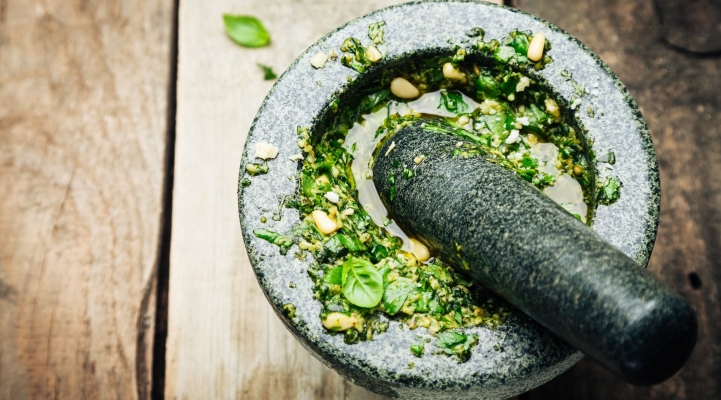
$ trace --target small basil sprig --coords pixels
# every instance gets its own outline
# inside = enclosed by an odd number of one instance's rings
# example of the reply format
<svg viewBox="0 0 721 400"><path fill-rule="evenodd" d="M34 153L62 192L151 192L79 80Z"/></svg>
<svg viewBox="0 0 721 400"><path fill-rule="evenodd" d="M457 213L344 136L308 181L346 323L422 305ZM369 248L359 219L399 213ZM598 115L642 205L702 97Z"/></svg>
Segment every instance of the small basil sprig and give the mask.
<svg viewBox="0 0 721 400"><path fill-rule="evenodd" d="M223 19L226 31L229 37L237 44L246 47L255 48L267 46L270 42L270 35L261 22L256 17L241 15L223 14Z"/></svg>
<svg viewBox="0 0 721 400"><path fill-rule="evenodd" d="M372 308L379 304L383 295L383 279L381 273L375 268L373 264L364 259L354 257L350 257L343 263L342 276L342 290L343 294L349 302L359 307L368 308Z"/></svg>

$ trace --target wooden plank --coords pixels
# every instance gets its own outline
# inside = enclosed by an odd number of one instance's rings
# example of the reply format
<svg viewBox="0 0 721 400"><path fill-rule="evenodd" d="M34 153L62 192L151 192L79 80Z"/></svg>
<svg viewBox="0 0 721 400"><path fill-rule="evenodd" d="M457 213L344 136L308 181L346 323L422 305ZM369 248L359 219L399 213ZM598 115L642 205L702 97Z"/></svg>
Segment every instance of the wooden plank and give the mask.
<svg viewBox="0 0 721 400"><path fill-rule="evenodd" d="M675 376L663 384L651 387L635 387L628 385L590 361L585 360L557 379L532 392L528 398L535 399L706 399L721 398L721 298L718 291L721 278L721 183L716 174L721 168L721 113L721 93L718 89L721 78L721 64L718 57L697 58L663 43L661 25L652 1L595 0L574 2L558 0L517 0L514 5L559 25L589 46L617 73L639 105L648 123L659 159L662 188L662 214L656 243L649 269L691 302L699 317L699 336L696 348L687 365Z"/></svg>
<svg viewBox="0 0 721 400"><path fill-rule="evenodd" d="M155 272L159 246L166 151L168 94L174 2L134 0L121 2L79 1L1 0L0 11L0 399L51 398L59 399L102 398L147 398L150 388L150 356L155 303Z"/></svg>
<svg viewBox="0 0 721 400"><path fill-rule="evenodd" d="M238 222L236 196L237 174L244 141L253 118L273 82L264 81L256 63L269 64L280 73L312 43L341 24L370 11L402 0L343 1L331 0L308 0L294 3L281 0L254 1L220 0L215 1L183 0L180 4L177 133L173 203L166 383L166 399L197 398L235 399L370 399L378 397L347 382L316 360L286 331L262 295L247 259ZM221 16L224 12L253 15L262 20L270 32L273 41L270 47L253 50L237 47L224 34Z"/></svg>

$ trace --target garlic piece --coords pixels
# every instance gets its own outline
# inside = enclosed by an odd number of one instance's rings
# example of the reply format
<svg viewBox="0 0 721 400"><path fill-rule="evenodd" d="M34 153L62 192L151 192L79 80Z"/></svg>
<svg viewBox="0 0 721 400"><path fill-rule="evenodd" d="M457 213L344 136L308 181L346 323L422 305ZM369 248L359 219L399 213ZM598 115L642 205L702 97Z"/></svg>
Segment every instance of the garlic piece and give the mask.
<svg viewBox="0 0 721 400"><path fill-rule="evenodd" d="M510 134L505 141L506 144L511 144L516 143L520 141L520 134L519 130L513 129L515 130L511 130Z"/></svg>

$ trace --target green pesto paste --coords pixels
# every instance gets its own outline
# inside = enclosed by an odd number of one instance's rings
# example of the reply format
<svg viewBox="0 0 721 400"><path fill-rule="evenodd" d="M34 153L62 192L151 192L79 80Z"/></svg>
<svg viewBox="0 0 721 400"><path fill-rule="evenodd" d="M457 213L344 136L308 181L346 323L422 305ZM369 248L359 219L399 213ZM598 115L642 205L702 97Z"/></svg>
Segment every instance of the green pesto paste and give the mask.
<svg viewBox="0 0 721 400"><path fill-rule="evenodd" d="M487 153L497 162L532 183L582 221L589 221L592 213L595 179L589 167L590 161L577 131L567 119L556 101L525 71L542 68L551 58L534 63L525 57L531 34L514 30L505 40L484 42L482 29L469 32L473 45L457 49L456 55L417 59L382 73L376 81L362 90L360 100L347 104L337 101L331 105L331 124L312 138L306 128L298 127L298 144L302 154L299 194L286 204L300 210L301 222L287 235L256 229L256 235L279 246L284 254L295 243L298 248L296 257L310 261L308 272L314 283L313 296L323 305L319 317L329 333L342 335L347 344L368 340L388 329L390 321L398 321L409 329L425 329L437 337L431 348L417 343L409 349L414 355L445 354L466 361L478 338L463 329L480 326L492 329L502 324L510 306L439 258L434 258L421 243L409 237L388 216L373 186L371 171L373 152L399 128L419 119L425 120L427 128L459 137L459 143L455 155L462 158ZM389 88L395 78L403 78L419 91L414 99L400 99ZM374 25L369 36L375 44L383 41L382 25ZM345 41L345 51L352 42L354 55L364 54L359 39ZM452 80L445 76L443 70L449 62L456 72ZM402 175L388 179L409 179L416 172L409 167ZM422 164L425 155L419 154L414 163ZM603 192L605 198L611 198L616 194Z"/></svg>

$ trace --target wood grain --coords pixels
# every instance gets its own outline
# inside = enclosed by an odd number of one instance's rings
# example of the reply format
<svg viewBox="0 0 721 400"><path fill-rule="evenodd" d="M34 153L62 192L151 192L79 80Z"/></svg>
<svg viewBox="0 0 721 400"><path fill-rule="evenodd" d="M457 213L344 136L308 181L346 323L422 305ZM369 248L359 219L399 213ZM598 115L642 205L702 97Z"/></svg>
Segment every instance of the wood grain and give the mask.
<svg viewBox="0 0 721 400"><path fill-rule="evenodd" d="M570 2L559 0L518 0L513 3L520 9L536 14L556 24L581 40L593 50L617 73L639 105L648 125L655 144L660 166L662 189L662 212L656 245L648 268L692 303L699 319L699 336L697 346L687 365L675 376L663 384L651 387L632 387L588 360L583 361L563 375L527 395L531 399L721 399L721 298L719 294L721 271L721 183L716 173L721 169L721 93L718 89L721 82L721 60L718 56L699 58L678 50L663 42L660 19L651 0L623 1L619 0Z"/></svg>
<svg viewBox="0 0 721 400"><path fill-rule="evenodd" d="M273 0L263 2L222 0L216 1L182 0L179 11L179 54L177 100L177 127L170 270L166 383L165 388L166 399L201 398L228 399L327 399L374 398L371 394L345 381L311 356L282 325L263 296L247 259L238 222L236 191L238 169L244 142L253 118L273 82L265 81L256 63L268 64L279 74L306 48L326 33L357 16L392 3L388 1L359 2L326 0L287 1ZM264 22L272 37L272 44L267 48L252 50L236 46L225 36L221 17L224 12L254 15Z"/></svg>
<svg viewBox="0 0 721 400"><path fill-rule="evenodd" d="M255 63L269 64L280 73L307 47L334 28L358 16L402 0L343 1L325 0L212 1L184 0L180 2L177 131L171 250L166 382L165 389L166 399L201 398L230 399L373 399L378 397L345 381L306 352L282 325L263 296L247 259L238 222L236 193L237 175L244 142L253 118L273 82L262 81L262 73ZM237 47L225 36L221 17L224 12L257 16L266 26L273 37L270 47L253 50Z"/></svg>
<svg viewBox="0 0 721 400"><path fill-rule="evenodd" d="M150 355L155 303L155 270L159 246L166 137L173 1L130 0L121 2L82 1L0 0L0 399L146 398L150 388Z"/></svg>

